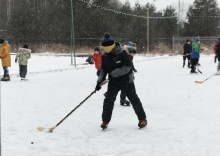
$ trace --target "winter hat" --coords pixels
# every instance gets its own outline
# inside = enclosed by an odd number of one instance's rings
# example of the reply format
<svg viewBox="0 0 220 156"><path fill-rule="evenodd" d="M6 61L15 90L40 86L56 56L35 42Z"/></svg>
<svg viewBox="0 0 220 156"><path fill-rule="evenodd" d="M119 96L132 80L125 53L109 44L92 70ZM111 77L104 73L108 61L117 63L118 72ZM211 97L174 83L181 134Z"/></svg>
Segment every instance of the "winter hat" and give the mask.
<svg viewBox="0 0 220 156"><path fill-rule="evenodd" d="M200 41L199 37L197 37L194 39L195 41L196 42Z"/></svg>
<svg viewBox="0 0 220 156"><path fill-rule="evenodd" d="M104 38L103 37L101 45L102 49L104 49L106 51L110 51L115 47L115 43L113 39L110 35L109 33L105 33Z"/></svg>
<svg viewBox="0 0 220 156"><path fill-rule="evenodd" d="M190 42L190 40L188 39L186 39L186 42Z"/></svg>
<svg viewBox="0 0 220 156"><path fill-rule="evenodd" d="M94 48L94 51L99 51L100 53L100 48L98 46Z"/></svg>
<svg viewBox="0 0 220 156"><path fill-rule="evenodd" d="M0 39L0 44L3 44L5 40L4 39Z"/></svg>
<svg viewBox="0 0 220 156"><path fill-rule="evenodd" d="M28 49L28 45L26 44L24 44L23 48L24 48Z"/></svg>

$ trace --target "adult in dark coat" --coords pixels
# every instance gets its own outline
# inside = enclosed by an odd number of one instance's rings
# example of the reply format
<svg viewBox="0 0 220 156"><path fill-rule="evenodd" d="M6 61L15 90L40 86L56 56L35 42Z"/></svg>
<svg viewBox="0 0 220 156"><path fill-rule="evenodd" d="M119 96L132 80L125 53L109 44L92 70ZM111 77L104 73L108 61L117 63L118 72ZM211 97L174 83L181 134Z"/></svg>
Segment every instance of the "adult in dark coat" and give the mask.
<svg viewBox="0 0 220 156"><path fill-rule="evenodd" d="M135 86L133 81L132 64L131 59L130 59L128 54L127 53L119 44L115 44L115 43L112 37L107 33L104 37L102 41L102 48L104 52L102 56L102 66L100 74L95 89L97 91L101 89L101 88L100 84L106 79L107 73L109 76L109 81L108 85L107 94L104 100L103 107L102 118L102 122L101 126L103 129L107 128L112 116L113 106L114 108L114 102L119 91L121 90L125 92L129 100L133 106L133 108L137 116L139 121L138 126L141 128L146 126L147 124L146 115L141 102L136 92Z"/></svg>

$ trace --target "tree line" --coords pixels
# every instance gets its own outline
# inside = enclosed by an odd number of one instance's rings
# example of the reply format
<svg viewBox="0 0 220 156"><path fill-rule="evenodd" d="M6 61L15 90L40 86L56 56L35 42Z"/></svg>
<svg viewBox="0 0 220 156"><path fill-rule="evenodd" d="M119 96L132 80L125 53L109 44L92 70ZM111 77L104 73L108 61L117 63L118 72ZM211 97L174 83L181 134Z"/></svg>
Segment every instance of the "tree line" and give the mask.
<svg viewBox="0 0 220 156"><path fill-rule="evenodd" d="M149 9L149 36L150 48L152 49L159 44L162 43L169 46L172 44L172 36L198 36L215 37L220 35L220 11L217 0L194 0L194 1L187 11L186 19L182 19L178 18L179 14L178 9L168 5L164 10L156 11L156 6L149 3L143 6L137 2L133 8L128 1L122 3L118 0L73 0L73 4L71 8L71 0L1 0L0 5L0 37L4 37L14 43L26 43L38 45L51 44L60 44L69 46L71 41L71 21L74 20L74 29L75 43L76 47L82 47L84 46L93 47L99 43L105 32L110 32L114 39L120 42L126 42L129 40L138 43L139 47L146 47L147 37L147 12ZM73 9L73 19L71 16L71 9Z"/></svg>

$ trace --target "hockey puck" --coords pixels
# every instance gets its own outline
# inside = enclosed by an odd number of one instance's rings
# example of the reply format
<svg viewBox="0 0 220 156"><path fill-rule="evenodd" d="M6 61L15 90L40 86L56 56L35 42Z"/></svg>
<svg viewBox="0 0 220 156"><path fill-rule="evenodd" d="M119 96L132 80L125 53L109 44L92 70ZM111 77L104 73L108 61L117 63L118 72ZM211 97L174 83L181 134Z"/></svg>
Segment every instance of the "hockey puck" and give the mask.
<svg viewBox="0 0 220 156"><path fill-rule="evenodd" d="M34 142L31 142L31 144L34 144Z"/></svg>

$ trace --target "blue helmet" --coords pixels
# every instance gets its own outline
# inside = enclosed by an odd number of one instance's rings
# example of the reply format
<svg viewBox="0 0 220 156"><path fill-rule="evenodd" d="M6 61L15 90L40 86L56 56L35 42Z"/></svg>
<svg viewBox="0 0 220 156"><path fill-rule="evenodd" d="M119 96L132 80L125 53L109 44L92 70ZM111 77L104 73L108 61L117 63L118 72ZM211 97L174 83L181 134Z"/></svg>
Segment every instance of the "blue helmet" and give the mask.
<svg viewBox="0 0 220 156"><path fill-rule="evenodd" d="M197 42L201 40L199 39L201 38L197 37L194 39L196 43Z"/></svg>

